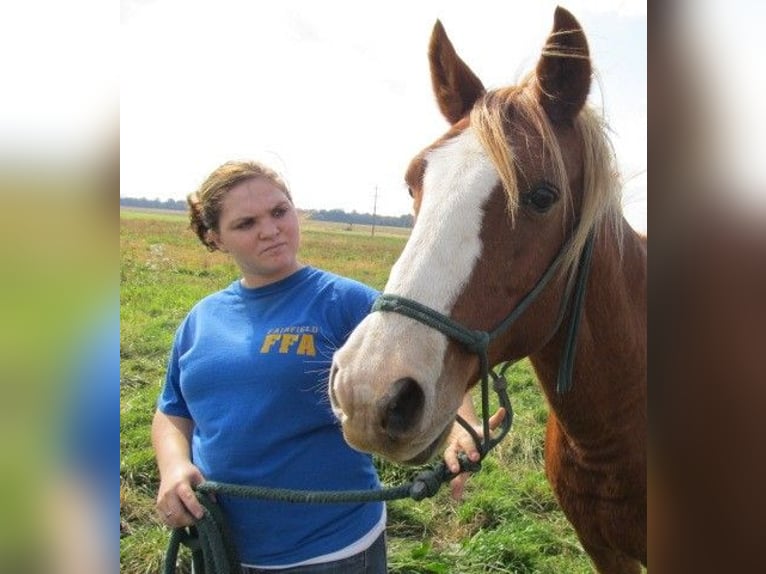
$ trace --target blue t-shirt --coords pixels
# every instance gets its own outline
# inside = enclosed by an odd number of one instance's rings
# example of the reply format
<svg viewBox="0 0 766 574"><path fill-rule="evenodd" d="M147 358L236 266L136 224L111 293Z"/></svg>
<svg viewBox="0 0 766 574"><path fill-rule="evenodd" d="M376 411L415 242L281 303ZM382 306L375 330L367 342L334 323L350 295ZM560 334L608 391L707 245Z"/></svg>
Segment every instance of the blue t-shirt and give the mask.
<svg viewBox="0 0 766 574"><path fill-rule="evenodd" d="M192 459L208 480L247 485L312 490L378 489L379 481L370 456L349 448L328 403L327 384L333 354L370 310L377 292L361 283L307 266L284 280L257 289L244 288L239 281L197 303L177 331L158 408L165 414L191 418L195 423L192 441ZM228 519L242 563L264 566L292 564L342 549L368 533L381 519L384 504L298 504L244 499L218 495L218 500Z"/></svg>

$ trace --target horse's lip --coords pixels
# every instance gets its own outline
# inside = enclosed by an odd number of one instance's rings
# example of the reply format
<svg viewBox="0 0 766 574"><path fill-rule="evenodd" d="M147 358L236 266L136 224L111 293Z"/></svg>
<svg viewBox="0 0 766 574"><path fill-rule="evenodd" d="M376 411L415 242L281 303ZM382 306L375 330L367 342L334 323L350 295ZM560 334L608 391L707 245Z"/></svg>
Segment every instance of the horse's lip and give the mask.
<svg viewBox="0 0 766 574"><path fill-rule="evenodd" d="M413 457L403 462L403 464L412 465L420 465L429 462L433 457L439 447L444 441L449 434L453 424L451 420L442 432L423 450Z"/></svg>

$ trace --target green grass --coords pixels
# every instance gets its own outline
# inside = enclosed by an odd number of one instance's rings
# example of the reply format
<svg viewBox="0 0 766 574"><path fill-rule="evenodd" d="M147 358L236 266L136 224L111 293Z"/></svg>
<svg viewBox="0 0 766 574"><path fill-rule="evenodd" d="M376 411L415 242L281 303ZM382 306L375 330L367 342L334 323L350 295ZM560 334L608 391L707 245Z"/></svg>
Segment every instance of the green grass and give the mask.
<svg viewBox="0 0 766 574"><path fill-rule="evenodd" d="M556 502L543 473L543 444L546 407L529 364L524 361L510 368L507 377L515 416L512 431L483 463L483 469L469 480L463 502L452 501L446 486L435 497L419 502L405 500L388 503L389 572L396 574L487 573L591 573L590 563ZM128 574L159 573L170 532L157 521L153 505L159 480L148 433L155 403L163 381L165 367L175 328L196 301L225 286L237 276L237 269L223 254L207 252L190 231L185 217L180 214L122 210L121 220L121 572ZM373 238L368 227L355 226L352 231L338 225L303 221L301 261L365 282L382 290L390 269L407 239L400 229L377 229ZM412 477L414 470L376 461L384 484L398 484Z"/></svg>

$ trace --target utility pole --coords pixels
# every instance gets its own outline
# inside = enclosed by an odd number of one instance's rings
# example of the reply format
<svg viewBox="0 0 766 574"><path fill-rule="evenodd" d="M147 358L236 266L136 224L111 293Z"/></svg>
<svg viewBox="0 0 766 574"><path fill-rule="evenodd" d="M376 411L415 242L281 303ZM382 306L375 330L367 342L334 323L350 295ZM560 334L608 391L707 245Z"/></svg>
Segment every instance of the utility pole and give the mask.
<svg viewBox="0 0 766 574"><path fill-rule="evenodd" d="M375 189L374 199L373 216L371 234L373 238L375 234L376 214L377 202L378 192L378 188L376 184Z"/></svg>

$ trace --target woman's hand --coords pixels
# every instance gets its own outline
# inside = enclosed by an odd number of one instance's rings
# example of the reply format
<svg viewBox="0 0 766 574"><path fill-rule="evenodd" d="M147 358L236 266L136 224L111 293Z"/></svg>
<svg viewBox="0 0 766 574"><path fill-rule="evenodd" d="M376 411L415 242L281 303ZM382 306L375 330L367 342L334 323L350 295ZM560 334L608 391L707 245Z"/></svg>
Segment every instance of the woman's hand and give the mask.
<svg viewBox="0 0 766 574"><path fill-rule="evenodd" d="M197 498L193 489L205 480L200 470L190 460L190 440L193 430L193 421L187 418L167 415L157 410L152 423L152 443L154 447L161 479L156 504L159 515L164 523L172 527L188 526L204 516L204 508Z"/></svg>
<svg viewBox="0 0 766 574"><path fill-rule="evenodd" d="M478 462L481 456L473 438L459 423L455 422L447 441L444 453L444 460L451 473L456 474L460 472L459 454L464 453L470 461ZM465 485L470 473L464 472L459 474L450 482L451 494L455 500L461 500ZM506 415L505 409L501 407L489 420L489 428L491 432L499 427ZM483 438L483 432L482 423L472 424L479 437ZM477 420L472 416L469 420L473 423ZM460 414L465 420L467 413Z"/></svg>
<svg viewBox="0 0 766 574"><path fill-rule="evenodd" d="M192 525L195 521L201 519L204 514L204 508L199 501L194 491L195 487L204 481L204 477L197 467L190 462L183 462L163 474L159 488L156 506L162 520L167 525L173 527L180 527Z"/></svg>

